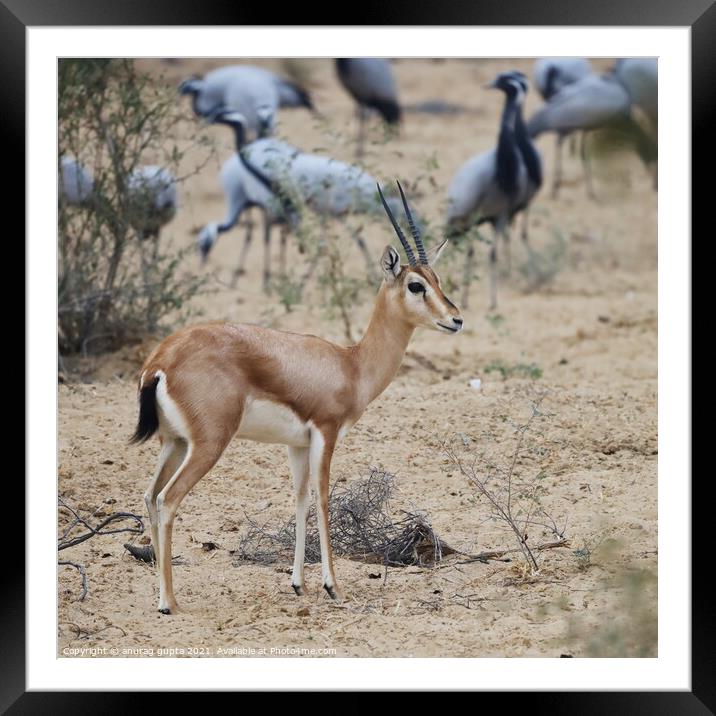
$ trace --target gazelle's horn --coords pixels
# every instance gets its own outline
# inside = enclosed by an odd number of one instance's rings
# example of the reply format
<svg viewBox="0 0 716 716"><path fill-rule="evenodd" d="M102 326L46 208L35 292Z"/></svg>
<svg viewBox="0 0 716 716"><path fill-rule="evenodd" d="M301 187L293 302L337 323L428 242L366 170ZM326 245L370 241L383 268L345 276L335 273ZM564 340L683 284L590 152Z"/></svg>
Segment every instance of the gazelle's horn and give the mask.
<svg viewBox="0 0 716 716"><path fill-rule="evenodd" d="M411 233L417 249L421 264L428 265L428 258L419 232L414 222L408 203L401 185L398 180L397 183L408 221Z"/></svg>
<svg viewBox="0 0 716 716"><path fill-rule="evenodd" d="M401 229L391 211L386 201L380 186L380 184L377 184L378 192L385 210L403 247L406 253L410 266L415 266L417 262L413 251L405 237Z"/></svg>

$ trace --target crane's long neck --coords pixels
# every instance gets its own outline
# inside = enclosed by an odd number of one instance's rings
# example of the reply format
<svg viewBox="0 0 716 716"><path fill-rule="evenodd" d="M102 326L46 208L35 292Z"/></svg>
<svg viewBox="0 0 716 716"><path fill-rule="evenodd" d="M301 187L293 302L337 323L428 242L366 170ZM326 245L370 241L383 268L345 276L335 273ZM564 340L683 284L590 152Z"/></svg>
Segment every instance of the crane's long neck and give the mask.
<svg viewBox="0 0 716 716"><path fill-rule="evenodd" d="M515 135L515 121L517 116L519 105L515 98L508 94L503 111L497 149L497 182L502 191L509 196L515 195L517 191L517 179L519 164L519 158Z"/></svg>
<svg viewBox="0 0 716 716"><path fill-rule="evenodd" d="M362 339L355 347L359 371L359 392L366 405L382 393L394 378L399 368L415 327L407 322L398 312L389 298L387 285L383 283L379 292L369 324Z"/></svg>
<svg viewBox="0 0 716 716"><path fill-rule="evenodd" d="M244 125L240 122L232 122L230 125L234 133L236 151L241 159L242 151L246 144L246 135Z"/></svg>
<svg viewBox="0 0 716 716"><path fill-rule="evenodd" d="M280 183L272 179L265 174L249 160L246 154L245 130L242 124L238 123L233 125L236 133L236 143L237 153L240 161L247 171L259 181L276 199L279 203L283 217L288 217L290 213L297 215L297 210L295 205L286 191L282 189Z"/></svg>
<svg viewBox="0 0 716 716"><path fill-rule="evenodd" d="M518 148L525 163L528 175L530 179L537 187L541 186L543 178L542 173L542 169L540 157L529 135L523 116L523 109L521 103L519 103L515 119L515 136Z"/></svg>

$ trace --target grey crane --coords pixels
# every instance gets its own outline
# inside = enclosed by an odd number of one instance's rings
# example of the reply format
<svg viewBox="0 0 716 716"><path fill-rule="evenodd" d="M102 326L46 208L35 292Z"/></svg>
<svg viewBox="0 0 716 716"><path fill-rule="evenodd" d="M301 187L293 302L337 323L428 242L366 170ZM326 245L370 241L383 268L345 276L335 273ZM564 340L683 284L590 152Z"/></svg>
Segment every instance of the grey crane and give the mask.
<svg viewBox="0 0 716 716"><path fill-rule="evenodd" d="M524 99L524 85L511 73L501 73L487 87L501 90L505 95L505 102L501 118L497 146L471 158L457 171L448 188L448 206L446 218L450 233L462 233L485 222L490 223L493 229L493 238L489 249L490 269L490 309L497 307L497 253L499 236L507 241L507 233L512 216L524 205L527 194L528 178L527 168L517 143L515 125L519 111ZM469 288L472 276L474 256L474 244L470 241L466 259L462 300L463 305L468 305Z"/></svg>
<svg viewBox="0 0 716 716"><path fill-rule="evenodd" d="M658 127L658 60L654 58L622 58L617 61L615 67L615 73L622 84L627 90L631 98L632 106L638 107L649 120L655 133Z"/></svg>
<svg viewBox="0 0 716 716"><path fill-rule="evenodd" d="M144 165L133 170L128 177L127 184L129 199L128 204L130 224L134 227L141 239L157 238L161 228L173 219L177 210L177 197L176 178L168 169L155 165Z"/></svg>
<svg viewBox="0 0 716 716"><path fill-rule="evenodd" d="M227 205L227 213L223 222L211 222L202 228L197 238L198 245L203 261L207 260L209 254L220 234L228 231L236 225L244 212L253 207L262 209L264 224L264 253L263 290L268 293L270 289L271 276L270 259L270 232L273 225L281 226L280 261L279 272L285 275L286 265L286 245L289 220L281 204L267 182L261 180L247 168L246 163L237 151L223 163L221 174L221 181ZM248 225L239 259L239 263L232 276L231 286L235 287L239 278L244 272L244 266L253 235L253 222Z"/></svg>
<svg viewBox="0 0 716 716"><path fill-rule="evenodd" d="M92 203L94 192L94 179L91 172L82 165L76 158L64 155L60 159L58 182L58 192L60 200L76 206L86 206Z"/></svg>
<svg viewBox="0 0 716 716"><path fill-rule="evenodd" d="M634 121L632 114L632 96L616 71L612 71L602 74L593 74L564 87L550 98L550 100L534 113L527 124L528 131L533 138L547 131L566 133L577 130L588 131L607 128L624 130L633 142L636 150L643 162L649 167L655 160L655 143L638 123ZM595 197L584 142L583 143L583 158L587 182L587 190L591 197Z"/></svg>
<svg viewBox="0 0 716 716"><path fill-rule="evenodd" d="M593 74L592 64L586 58L572 57L549 57L536 60L533 69L533 81L542 98L547 102L563 88ZM564 140L572 133L568 131L556 132L555 164L552 187L552 196L556 198L562 181L562 148ZM582 160L587 174L585 143L585 137L583 132L580 138Z"/></svg>
<svg viewBox="0 0 716 716"><path fill-rule="evenodd" d="M177 209L177 198L176 179L168 169L155 165L143 165L134 169L127 178L127 214L129 223L137 232L141 239L156 238L161 228L175 216ZM60 200L79 206L93 206L98 198L98 193L92 173L74 157L62 156L60 163L59 190Z"/></svg>
<svg viewBox="0 0 716 716"><path fill-rule="evenodd" d="M366 116L371 109L377 111L388 125L396 125L400 122L402 114L396 85L391 66L388 60L380 58L336 58L335 63L336 72L340 82L356 102L359 125L356 154L358 158L362 157L364 149Z"/></svg>
<svg viewBox="0 0 716 716"><path fill-rule="evenodd" d="M271 137L264 137L247 144L245 140L245 119L240 113L232 111L219 111L211 121L230 126L235 133L238 156L245 171L253 177L250 200L271 207L267 227L274 223L287 222L290 228L295 228L299 220L299 207L304 207L324 219L331 217L344 217L350 214L382 215L383 208L376 190L377 182L375 178L360 168L325 156L303 152L284 141ZM351 231L351 237L364 257L369 274L373 277L373 262L360 231ZM203 236L204 251L207 255L214 242L206 239L211 235L208 230ZM390 196L387 201L396 212L400 205L396 197ZM238 197L236 174L232 169L234 190ZM261 198L256 191L259 183L265 192ZM230 208L229 216L238 220L238 214ZM304 281L310 276L314 263ZM247 185L245 176L243 193ZM240 201L232 206L240 206ZM422 223L419 217L415 221Z"/></svg>
<svg viewBox="0 0 716 716"><path fill-rule="evenodd" d="M646 118L647 130L643 135L639 130L641 124L636 116L636 133L637 151L642 159L652 171L654 190L658 182L656 160L658 141L658 60L654 58L621 58L616 63L614 69L615 74L629 93L632 105L632 116L635 108Z"/></svg>
<svg viewBox="0 0 716 716"><path fill-rule="evenodd" d="M264 68L250 65L231 65L218 68L207 73L203 78L193 77L182 82L179 88L181 95L191 95L193 111L199 116L209 118L222 108L238 111L245 117L247 128L258 136L269 134L273 128L278 107L303 107L314 111L313 104L309 94L305 89L273 72Z"/></svg>

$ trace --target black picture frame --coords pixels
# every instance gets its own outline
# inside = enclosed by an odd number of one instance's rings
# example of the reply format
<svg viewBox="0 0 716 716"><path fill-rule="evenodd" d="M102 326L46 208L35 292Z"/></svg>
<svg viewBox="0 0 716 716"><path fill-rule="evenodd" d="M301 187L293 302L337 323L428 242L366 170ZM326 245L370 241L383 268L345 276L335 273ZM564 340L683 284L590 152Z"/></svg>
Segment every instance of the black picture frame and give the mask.
<svg viewBox="0 0 716 716"><path fill-rule="evenodd" d="M713 0L604 0L598 3L581 0L485 0L469 4L456 0L444 0L440 3L410 2L375 3L362 3L363 20L347 23L355 25L599 26L679 26L691 28L692 146L708 146L716 100L716 62L711 44L716 37L716 8ZM275 7L228 4L219 0L155 0L146 3L135 0L0 0L0 84L4 92L5 156L18 180L4 189L7 205L21 206L25 192L23 148L25 144L25 28L32 26L183 25L274 25ZM705 481L692 483L692 691L674 692L513 692L509 694L511 708L517 700L553 714L699 714L716 713L716 656L712 601L709 597L710 559L705 529L709 523ZM21 552L6 549L3 588L0 592L0 615L3 637L0 649L0 712L12 714L109 712L153 708L146 700L151 694L86 692L27 692L25 652L25 567ZM282 25L342 25L340 15L321 8L315 20L306 6L295 4L282 9ZM713 182L692 182L692 219L697 219ZM692 176L708 176L712 153L698 151L692 157ZM15 534L24 533L24 512L14 511ZM691 475L673 476L669 479L691 480Z"/></svg>

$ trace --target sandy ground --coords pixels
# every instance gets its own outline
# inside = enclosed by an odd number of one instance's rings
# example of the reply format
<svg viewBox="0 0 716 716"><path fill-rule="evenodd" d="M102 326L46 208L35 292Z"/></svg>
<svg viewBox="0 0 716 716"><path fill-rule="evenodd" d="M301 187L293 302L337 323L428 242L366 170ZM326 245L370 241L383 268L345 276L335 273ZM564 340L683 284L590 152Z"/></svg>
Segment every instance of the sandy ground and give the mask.
<svg viewBox="0 0 716 716"><path fill-rule="evenodd" d="M373 465L397 475L393 509L421 508L444 541L465 552L515 547L514 537L490 521L488 505L442 452L442 441L470 435L470 449L509 461L516 441L511 421L524 420L535 397L546 392L540 448L517 468L543 474L544 506L565 529L571 546L542 552L539 574L527 574L519 561L461 564L466 558L452 556L436 568L389 569L338 557L335 568L346 599L335 605L320 587L320 565L307 566L307 596L297 599L290 586L290 561L271 566L236 564L233 555L246 528L246 514L275 526L290 519L294 503L284 447L234 441L217 465L183 502L175 525L174 553L182 558L173 571L181 612L168 617L157 613L158 583L154 568L132 558L123 548L126 534L95 537L61 555L86 566L89 594L78 602L79 579L75 569L59 568L58 654L95 647L156 656L160 649L183 649L185 655L231 655L226 650L310 649L339 656L530 656L656 655L657 487L657 197L639 160L624 155L594 162L598 202L588 201L578 158L565 154L565 184L558 201L550 197L554 140L547 135L539 140L546 168L546 187L533 205L530 240L537 251L548 252L558 234L565 241L560 268L551 282L529 293L519 269L527 257L515 231L512 276L502 278L498 312L488 313L486 280L473 283L465 330L455 338L418 330L398 377L367 411L334 455L333 480L355 481ZM143 497L158 451L154 441L137 448L126 446L136 420L135 373L156 340L81 364L82 378L59 386L59 493L70 503L101 516L120 509L146 516ZM405 61L393 65L404 104L437 99L464 105L467 111L449 116L407 112L401 135L386 145L376 124L366 163L383 181L432 175L434 186L422 178L416 204L436 224L444 211L446 185L462 161L495 142L502 98L481 88L499 70L515 67L529 73L530 60ZM260 290L262 256L259 241L250 254L247 274L235 290L225 286L237 261L241 233L237 230L220 238L206 269L209 289L192 306L206 317L252 322L343 340L341 322L327 318L314 289L289 313ZM352 159L353 106L338 84L328 60L308 60L315 103L328 119L328 131L302 111L283 111L279 132L303 149L323 148L336 158ZM231 137L216 128L220 156L182 186L183 207L166 232L177 245L191 245L198 226L223 217L224 205L217 174L220 161L231 152ZM172 82L222 63L216 61L144 62L143 66ZM363 231L375 260L393 236L386 221L366 221ZM366 325L371 306L370 291L353 312L356 334ZM496 366L535 365L542 376L501 375ZM345 255L362 276L363 261L346 236ZM460 281L460 262L447 260L441 273ZM485 251L479 250L478 275L485 276ZM300 267L301 258L291 243L290 264ZM532 543L551 540L549 534L533 534ZM481 391L467 386L477 376L483 381ZM207 539L219 545L213 552L201 549ZM588 566L574 551L592 552ZM528 97L527 115L539 102ZM186 270L200 270L193 256ZM197 129L187 122L187 138ZM280 69L279 61L261 64Z"/></svg>

